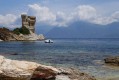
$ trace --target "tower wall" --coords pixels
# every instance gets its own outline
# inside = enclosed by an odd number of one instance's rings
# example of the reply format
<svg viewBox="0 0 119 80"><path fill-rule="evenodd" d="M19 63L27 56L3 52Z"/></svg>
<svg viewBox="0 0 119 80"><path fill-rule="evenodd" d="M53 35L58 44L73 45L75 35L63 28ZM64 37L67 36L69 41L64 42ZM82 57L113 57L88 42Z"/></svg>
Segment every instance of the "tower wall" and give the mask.
<svg viewBox="0 0 119 80"><path fill-rule="evenodd" d="M26 27L27 28L34 33L35 33L35 29L36 17L34 16L28 16L24 14L22 16L21 14L22 22L22 27Z"/></svg>

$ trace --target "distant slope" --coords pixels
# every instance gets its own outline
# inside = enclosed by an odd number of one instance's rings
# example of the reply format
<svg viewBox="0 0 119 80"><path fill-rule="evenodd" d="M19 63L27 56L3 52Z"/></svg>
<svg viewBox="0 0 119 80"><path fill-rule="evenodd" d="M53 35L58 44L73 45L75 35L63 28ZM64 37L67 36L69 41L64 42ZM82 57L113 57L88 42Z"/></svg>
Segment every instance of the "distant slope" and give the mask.
<svg viewBox="0 0 119 80"><path fill-rule="evenodd" d="M53 27L54 29L54 26L50 26L41 24L37 25L36 24L35 30L37 34L45 34L51 30Z"/></svg>
<svg viewBox="0 0 119 80"><path fill-rule="evenodd" d="M95 24L84 22L76 22L71 24L67 27L56 27L52 29L47 33L46 32L46 37L53 38L119 38L119 22L116 22L111 24L105 25L101 25Z"/></svg>

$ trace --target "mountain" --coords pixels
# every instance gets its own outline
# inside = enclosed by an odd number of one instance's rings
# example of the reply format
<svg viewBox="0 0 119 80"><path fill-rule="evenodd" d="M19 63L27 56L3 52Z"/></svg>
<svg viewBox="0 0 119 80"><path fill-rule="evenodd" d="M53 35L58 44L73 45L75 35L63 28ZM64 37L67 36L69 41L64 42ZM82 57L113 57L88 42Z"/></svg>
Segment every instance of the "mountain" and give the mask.
<svg viewBox="0 0 119 80"><path fill-rule="evenodd" d="M37 24L35 28L36 33L39 34L45 34L50 31L50 30L54 28L54 26L52 26L41 24Z"/></svg>
<svg viewBox="0 0 119 80"><path fill-rule="evenodd" d="M72 23L67 27L55 27L47 32L45 35L46 37L51 38L119 38L119 22L115 22L107 25L100 25L86 22L81 21Z"/></svg>

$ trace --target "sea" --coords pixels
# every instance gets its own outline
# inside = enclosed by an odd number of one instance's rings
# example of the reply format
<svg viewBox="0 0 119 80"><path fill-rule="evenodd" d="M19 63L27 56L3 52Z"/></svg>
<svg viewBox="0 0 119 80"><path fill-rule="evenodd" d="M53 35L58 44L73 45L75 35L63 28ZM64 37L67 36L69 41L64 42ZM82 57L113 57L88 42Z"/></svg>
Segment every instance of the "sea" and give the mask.
<svg viewBox="0 0 119 80"><path fill-rule="evenodd" d="M69 38L71 39L51 39L55 42L51 43L44 43L44 41L4 41L0 42L0 55L2 55L10 59L18 60L22 60L31 61L47 65L58 66L70 68L70 67L77 68L81 71L84 72L88 73L93 76L101 80L107 79L107 80L114 77L119 77L119 69L114 67L114 68L108 66L104 64L104 60L106 57L115 56L119 56L119 39L117 38L105 38L87 39L89 38L83 39L73 39Z"/></svg>

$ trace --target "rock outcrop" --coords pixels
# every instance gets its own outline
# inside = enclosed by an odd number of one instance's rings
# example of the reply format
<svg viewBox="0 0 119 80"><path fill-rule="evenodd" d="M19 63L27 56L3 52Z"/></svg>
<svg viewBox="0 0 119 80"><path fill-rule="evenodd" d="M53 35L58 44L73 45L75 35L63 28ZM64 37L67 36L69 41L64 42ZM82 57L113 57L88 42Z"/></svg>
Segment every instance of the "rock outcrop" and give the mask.
<svg viewBox="0 0 119 80"><path fill-rule="evenodd" d="M8 30L4 28L0 28L0 39L4 41L5 41L18 40L18 36L10 31L11 30Z"/></svg>
<svg viewBox="0 0 119 80"><path fill-rule="evenodd" d="M4 41L2 40L0 39L0 41Z"/></svg>
<svg viewBox="0 0 119 80"><path fill-rule="evenodd" d="M56 76L56 80L95 80L97 79L93 76L89 76L88 74L81 72L77 69L71 68L66 68L68 69L64 68L66 69L62 68L58 69L62 72L60 73L61 75Z"/></svg>
<svg viewBox="0 0 119 80"><path fill-rule="evenodd" d="M46 38L41 34L39 35L35 34L35 29L36 17L34 16L28 16L24 14L21 15L22 21L22 27L21 28L17 28L12 31L6 28L0 28L0 40L7 41L23 41L38 40L43 40Z"/></svg>
<svg viewBox="0 0 119 80"><path fill-rule="evenodd" d="M79 72L79 70L76 70L71 68L71 69L55 68L51 66L47 66L39 64L34 62L22 61L14 60L6 59L5 57L1 56L0 57L0 80L97 80L94 77L90 76L87 74Z"/></svg>
<svg viewBox="0 0 119 80"><path fill-rule="evenodd" d="M104 59L105 63L107 64L119 66L119 56L115 57L109 57Z"/></svg>
<svg viewBox="0 0 119 80"><path fill-rule="evenodd" d="M0 40L5 41L24 41L37 40L44 40L46 38L41 34L42 35L38 35L34 33L30 32L30 34L28 35L19 34L21 35L14 34L12 31L2 28L0 28Z"/></svg>
<svg viewBox="0 0 119 80"><path fill-rule="evenodd" d="M31 41L40 40L44 40L45 38L43 35L43 34L38 35L34 33L30 33L32 34L26 35L20 34L19 37L20 39L18 40L22 40L23 39L25 41Z"/></svg>
<svg viewBox="0 0 119 80"><path fill-rule="evenodd" d="M37 79L42 80L42 79L46 80L48 79L55 78L55 76L59 73L61 72L57 69L51 66L47 66L39 64L33 62L21 61L6 59L5 57L1 56L0 57L0 79L4 80L8 79L6 80L28 80L32 79L33 80Z"/></svg>

